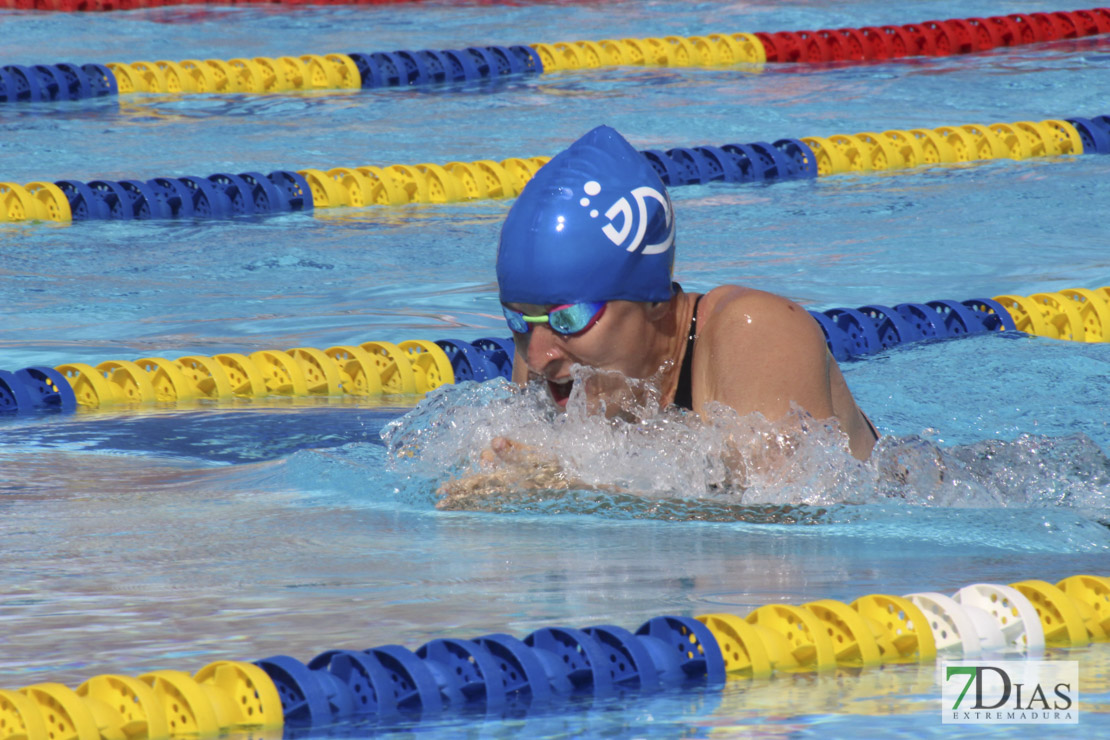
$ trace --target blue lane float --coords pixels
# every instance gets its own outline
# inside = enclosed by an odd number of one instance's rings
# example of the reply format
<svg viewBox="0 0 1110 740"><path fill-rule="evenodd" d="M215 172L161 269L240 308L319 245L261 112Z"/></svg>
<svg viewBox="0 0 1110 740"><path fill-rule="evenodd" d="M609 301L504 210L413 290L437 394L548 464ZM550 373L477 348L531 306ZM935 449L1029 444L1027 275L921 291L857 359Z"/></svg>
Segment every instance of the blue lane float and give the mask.
<svg viewBox="0 0 1110 740"><path fill-rule="evenodd" d="M1085 153L1110 154L1110 115L1103 115L1091 119L1081 118L1065 119L1074 126L1081 137Z"/></svg>
<svg viewBox="0 0 1110 740"><path fill-rule="evenodd" d="M118 95L118 85L114 74L105 66L98 64L79 65L66 63L27 66L11 65L0 67L0 103L77 100Z"/></svg>
<svg viewBox="0 0 1110 740"><path fill-rule="evenodd" d="M681 686L722 684L726 680L725 658L711 629L695 618L680 616L658 616L644 623L635 633L611 624L579 629L554 625L536 630L521 640L507 634L495 633L471 639L435 639L413 651L396 644L362 650L329 650L304 663L283 654L256 661L278 688L287 725L307 727L354 721L378 723L425 720L450 712L470 711L499 713L540 709L578 697L604 698L626 689L648 692Z"/></svg>
<svg viewBox="0 0 1110 740"><path fill-rule="evenodd" d="M99 180L86 183L73 180L60 180L55 183L68 200L73 220L133 220L184 218L223 219L238 216L312 210L314 204L309 184L300 173L289 171L276 171L265 175L258 173L227 174L219 173L208 176L158 177L146 181L132 180L117 181Z"/></svg>
<svg viewBox="0 0 1110 740"><path fill-rule="evenodd" d="M514 352L512 338L485 338L471 342L447 339L436 340L436 344L443 349L452 365L456 381L471 380L481 382L499 377L510 378Z"/></svg>
<svg viewBox="0 0 1110 740"><path fill-rule="evenodd" d="M767 182L816 178L818 174L815 155L809 146L796 139L782 139L771 144L764 142L745 144L726 144L720 147L709 146L670 149L666 151L646 150L642 152L667 187L703 184L716 181L736 183Z"/></svg>
<svg viewBox="0 0 1110 740"><path fill-rule="evenodd" d="M75 394L63 375L53 368L38 366L33 366L13 372L0 371L0 412L35 412L51 410L66 412L75 411L78 405Z"/></svg>
<svg viewBox="0 0 1110 740"><path fill-rule="evenodd" d="M1017 330L1016 322L1002 305L992 299L980 298L960 302L951 300L937 300L924 303L904 303L893 306L869 305L856 308L833 308L822 311L808 311L821 327L830 350L838 361L845 361L907 343L933 339L945 339L992 331Z"/></svg>
<svg viewBox="0 0 1110 740"><path fill-rule="evenodd" d="M402 87L437 83L474 81L518 74L539 74L544 70L539 55L530 46L510 46L470 47L459 50L401 50L392 52L352 53L347 54L359 69L362 89L384 87Z"/></svg>

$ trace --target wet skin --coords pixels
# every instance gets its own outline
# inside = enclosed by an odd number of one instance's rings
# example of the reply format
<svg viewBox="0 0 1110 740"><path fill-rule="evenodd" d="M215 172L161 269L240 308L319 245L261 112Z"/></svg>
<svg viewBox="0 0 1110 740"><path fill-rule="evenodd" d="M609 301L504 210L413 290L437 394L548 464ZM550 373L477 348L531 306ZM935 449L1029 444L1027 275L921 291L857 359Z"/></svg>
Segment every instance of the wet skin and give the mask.
<svg viewBox="0 0 1110 740"><path fill-rule="evenodd" d="M693 411L700 414L711 400L731 407L743 416L757 411L771 421L784 417L795 402L816 419L836 418L849 437L851 451L859 460L868 458L876 438L855 402L834 359L829 355L821 329L802 307L780 296L731 284L709 291L700 303L692 369ZM564 408L572 387L569 368L575 364L619 372L629 378L643 379L658 375L663 408L674 401L696 295L679 293L665 303L609 302L603 315L593 326L577 335L562 335L539 323L526 334L514 333L515 349L513 380L522 386L532 379L543 379L554 402ZM587 387L588 398L619 402L620 389L600 380L597 387ZM545 313L552 305L508 304L510 308L532 315Z"/></svg>
<svg viewBox="0 0 1110 740"><path fill-rule="evenodd" d="M585 331L572 335L559 334L545 324L535 324L527 334L514 333L515 351L513 380L522 385L530 380L543 379L555 404L565 408L572 386L570 368L575 364L617 372L628 378L647 378L657 373L668 357L672 357L678 348L678 335L671 331L660 331L658 325L663 321L674 324L667 304L648 304L625 301L610 301L598 320ZM530 314L546 312L550 307L531 304L508 304L510 308ZM616 392L615 388L589 388L590 396L607 400Z"/></svg>

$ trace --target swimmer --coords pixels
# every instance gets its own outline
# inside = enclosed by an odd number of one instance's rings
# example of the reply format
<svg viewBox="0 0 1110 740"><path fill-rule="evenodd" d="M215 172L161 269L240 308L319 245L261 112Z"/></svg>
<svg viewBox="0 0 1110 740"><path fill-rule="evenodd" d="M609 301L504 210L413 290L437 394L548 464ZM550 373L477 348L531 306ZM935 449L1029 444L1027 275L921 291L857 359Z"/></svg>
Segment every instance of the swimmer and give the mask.
<svg viewBox="0 0 1110 740"><path fill-rule="evenodd" d="M601 125L542 166L513 205L502 227L497 257L497 275L501 304L515 343L512 380L519 385L543 382L553 403L565 408L573 388L572 365L607 371L584 390L593 407L602 402L608 415L620 414L622 390L606 378L652 379L661 409L672 405L700 415L712 401L730 407L742 416L758 412L772 422L785 417L795 404L816 419L835 419L846 436L853 456L867 460L879 434L859 409L816 321L800 306L784 297L738 285L723 285L701 295L685 292L672 278L675 253L675 218L666 188L647 160L613 129ZM483 456L485 465L531 466L544 471L537 483L550 483L553 461L510 440L498 437Z"/></svg>

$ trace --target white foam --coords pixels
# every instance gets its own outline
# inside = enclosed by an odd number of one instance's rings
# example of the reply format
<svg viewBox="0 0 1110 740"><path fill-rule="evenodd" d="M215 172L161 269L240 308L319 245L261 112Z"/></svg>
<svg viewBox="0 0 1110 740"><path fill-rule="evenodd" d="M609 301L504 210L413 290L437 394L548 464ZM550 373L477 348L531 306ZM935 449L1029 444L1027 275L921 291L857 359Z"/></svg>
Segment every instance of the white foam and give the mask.
<svg viewBox="0 0 1110 740"><path fill-rule="evenodd" d="M545 488L549 499L563 489L621 493L648 499L692 499L731 505L832 505L900 502L927 507L1071 506L1103 510L1110 487L1110 462L1094 443L1082 435L1054 439L1025 435L1012 442L992 440L946 449L921 436L883 437L866 463L852 457L846 437L834 420L817 421L797 407L773 424L758 414L740 416L727 407L711 404L702 417L672 408L659 412L657 392L650 381L629 381L622 408L591 407L583 389L594 383L614 384L614 375L575 367L575 382L565 413L558 412L539 383L522 390L505 382L465 383L439 388L408 414L381 431L395 471L425 490L468 479L487 500ZM482 455L498 436L535 448L535 457L522 464L481 463Z"/></svg>

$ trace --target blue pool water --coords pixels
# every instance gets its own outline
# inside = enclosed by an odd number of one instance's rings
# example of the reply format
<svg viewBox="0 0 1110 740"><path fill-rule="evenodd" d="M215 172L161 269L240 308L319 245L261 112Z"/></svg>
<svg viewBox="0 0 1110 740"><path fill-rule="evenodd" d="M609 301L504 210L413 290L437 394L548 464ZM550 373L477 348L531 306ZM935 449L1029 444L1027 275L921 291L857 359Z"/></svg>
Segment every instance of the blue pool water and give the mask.
<svg viewBox="0 0 1110 740"><path fill-rule="evenodd" d="M282 652L306 661L321 651L503 632L521 636L541 626L611 623L633 628L656 614L743 613L764 604L955 588L1110 570L1110 348L1009 334L901 347L843 366L856 398L887 438L872 466L858 466L819 444L806 449L811 466L736 501L710 495L693 453L714 441L689 428L665 429L663 450L628 429L545 429L497 386L451 388L405 419L416 399L267 401L0 420L0 645L0 687L199 666L218 659L252 660ZM1108 113L1110 39L1104 37L955 58L823 69L630 69L577 72L417 90L129 98L5 107L0 113L0 181L97 179L551 155L596 123L613 124L641 149ZM0 225L0 368L365 342L504 336L492 266L497 230L509 203L481 202L212 221ZM1110 205L1110 157L1009 161L763 186L708 185L673 189L680 245L675 276L691 291L733 281L779 292L815 309L1110 286L1106 214ZM99 62L366 51L680 34L857 26L1073 7L1014 2L825 3L631 2L497 6L433 3L345 8L177 8L82 16L2 13L3 63ZM803 677L603 702L522 720L446 719L412 731L496 735L944 735L932 666L894 668L858 676ZM597 475L621 470L641 483L638 499L576 492L542 499L492 498L477 511L437 511L435 490L500 427L541 442ZM1110 653L1104 645L1051 654L1080 661L1086 713L1075 736L1105 727ZM396 459L381 437L429 440L414 458ZM424 431L449 412L465 421L456 433ZM788 507L797 523L767 522L765 503ZM1014 731L967 728L964 737Z"/></svg>

